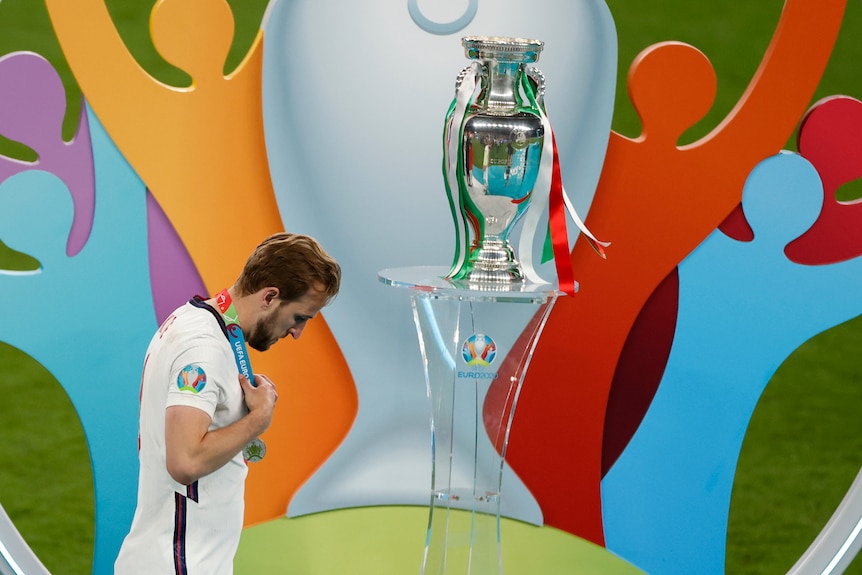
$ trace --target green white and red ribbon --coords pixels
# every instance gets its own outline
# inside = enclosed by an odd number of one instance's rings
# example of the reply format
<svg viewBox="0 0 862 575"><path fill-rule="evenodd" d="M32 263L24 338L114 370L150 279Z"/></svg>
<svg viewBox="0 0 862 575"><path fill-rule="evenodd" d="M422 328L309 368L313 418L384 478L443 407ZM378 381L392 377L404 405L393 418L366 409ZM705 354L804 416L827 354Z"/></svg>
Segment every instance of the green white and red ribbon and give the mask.
<svg viewBox="0 0 862 575"><path fill-rule="evenodd" d="M444 129L444 150L443 169L450 207L455 225L456 237L455 253L448 277L457 277L466 264L470 245L470 227L464 216L460 198L468 192L463 187L464 176L459 160L462 149L463 124L466 119L466 111L472 102L481 65L477 62L472 62L470 67L464 70L454 99L447 114Z"/></svg>

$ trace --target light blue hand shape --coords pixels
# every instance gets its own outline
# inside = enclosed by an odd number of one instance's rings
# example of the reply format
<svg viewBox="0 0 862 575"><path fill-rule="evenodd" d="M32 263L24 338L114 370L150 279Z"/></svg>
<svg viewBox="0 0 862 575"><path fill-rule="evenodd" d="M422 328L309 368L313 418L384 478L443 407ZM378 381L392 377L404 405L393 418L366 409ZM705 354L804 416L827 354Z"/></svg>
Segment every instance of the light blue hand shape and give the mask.
<svg viewBox="0 0 862 575"><path fill-rule="evenodd" d="M822 205L822 184L813 166L798 154L782 153L762 161L749 176L743 194L743 208L755 235L753 242L736 242L716 230L679 266L680 286L677 329L665 373L655 398L632 441L601 484L607 548L648 572L666 575L723 574L728 514L735 470L746 429L759 398L777 368L798 346L817 334L862 313L862 258L824 266L797 265L785 258L784 246L803 233L816 220Z"/></svg>
<svg viewBox="0 0 862 575"><path fill-rule="evenodd" d="M134 511L137 487L137 425L139 385L143 354L157 326L148 273L145 187L88 108L96 181L95 217L88 242L74 258L67 257L65 248L73 217L73 204L68 187L56 176L41 170L29 170L11 176L0 185L0 238L14 249L33 255L42 265L40 272L28 275L0 274L0 291L7 323L1 339L39 361L60 382L78 412L89 446L94 479L96 511L94 573L109 573ZM58 477L45 480L63 481Z"/></svg>

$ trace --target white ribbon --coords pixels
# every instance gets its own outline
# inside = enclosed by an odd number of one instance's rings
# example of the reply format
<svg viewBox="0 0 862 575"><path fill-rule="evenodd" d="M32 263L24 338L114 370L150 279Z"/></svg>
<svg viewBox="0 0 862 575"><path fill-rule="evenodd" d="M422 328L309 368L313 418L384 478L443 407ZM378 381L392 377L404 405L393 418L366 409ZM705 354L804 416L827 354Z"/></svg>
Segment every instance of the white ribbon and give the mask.
<svg viewBox="0 0 862 575"><path fill-rule="evenodd" d="M543 107L536 102L529 91L525 90L530 98L531 102L539 111L544 131L544 142L548 149L543 149L543 153L531 203L525 216L522 232L519 243L519 256L526 276L533 281L541 283L550 283L556 279L556 266L551 266L555 277L549 281L545 279L536 271L536 267L533 262L533 249L536 234L540 224L544 220L540 217L546 212L550 218L548 207L550 192L552 186L554 157L556 153L552 127ZM598 240L588 229L576 211L564 187L561 182L561 190L563 201L567 211L581 233L597 244L606 247L611 243ZM568 239L566 245L568 249Z"/></svg>

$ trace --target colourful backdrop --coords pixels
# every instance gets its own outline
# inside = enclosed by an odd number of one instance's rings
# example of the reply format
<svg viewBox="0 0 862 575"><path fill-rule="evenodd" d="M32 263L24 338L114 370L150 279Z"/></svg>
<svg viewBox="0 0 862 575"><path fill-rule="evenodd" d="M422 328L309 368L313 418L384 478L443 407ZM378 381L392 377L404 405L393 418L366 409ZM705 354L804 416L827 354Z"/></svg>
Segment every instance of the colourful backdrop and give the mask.
<svg viewBox="0 0 862 575"><path fill-rule="evenodd" d="M407 298L377 281L378 269L450 262L455 240L440 172L442 124L464 57L459 38L477 33L539 38L546 44L538 66L548 79L547 108L555 132L565 187L593 233L611 243L603 260L571 232L571 262L581 290L558 303L541 338L518 404L505 473L504 543L508 572L681 573L723 573L727 518L736 464L750 416L773 372L802 342L862 313L854 294L862 276L857 203L835 201L836 188L862 175L862 103L848 95L813 101L844 16L844 0L786 0L768 48L735 107L707 134L683 145L682 136L712 108L719 79L707 55L688 43L670 40L649 46L626 66L628 95L642 123L642 133L630 138L611 130L618 61L614 20L604 0L536 0L527 11L514 0L397 6L378 0L360 4L328 0L271 0L254 42L236 69L224 70L235 22L225 0L158 0L149 27L158 54L191 77L190 85L169 85L151 76L126 47L103 0L45 0L53 28L84 99L74 140L59 136L66 96L53 68L40 55L21 52L0 57L0 134L35 151L32 163L0 157L0 241L38 260L39 268L0 274L0 292L16 327L1 338L43 364L62 385L78 413L90 448L96 503L95 573L108 573L135 506L138 377L143 350L161 320L193 293L213 293L232 282L250 250L265 236L283 229L315 235L344 266L343 292L302 337L251 357L256 369L276 380L283 398L267 440L268 458L250 468L245 531L237 566L253 573L292 567L299 572L405 573L420 566L430 482L429 406ZM44 306L57 293L75 294L75 306ZM781 151L796 133L798 151ZM111 307L112 313L78 313Z"/></svg>

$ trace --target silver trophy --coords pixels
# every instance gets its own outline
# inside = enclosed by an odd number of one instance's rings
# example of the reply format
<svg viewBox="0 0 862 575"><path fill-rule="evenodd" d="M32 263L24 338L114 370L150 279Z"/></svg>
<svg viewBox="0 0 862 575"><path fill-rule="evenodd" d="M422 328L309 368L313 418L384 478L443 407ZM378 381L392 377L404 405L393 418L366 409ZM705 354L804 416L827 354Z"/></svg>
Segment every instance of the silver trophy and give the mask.
<svg viewBox="0 0 862 575"><path fill-rule="evenodd" d="M462 39L466 56L480 64L463 70L456 83L456 99L467 74L475 74L476 95L471 98L462 118L451 118L458 110L454 104L447 117L452 139L457 136L457 159L448 157L456 148L448 147L445 152L447 165L455 165L455 183L449 182L451 201L456 223L465 222L469 225L470 240L459 263L454 264L450 277L472 284L508 285L523 282L524 274L508 239L511 229L528 208L539 170L545 135L540 108L543 104L544 78L538 70L526 65L537 61L544 43L536 40L499 37L467 37ZM465 241L468 230L464 229Z"/></svg>

